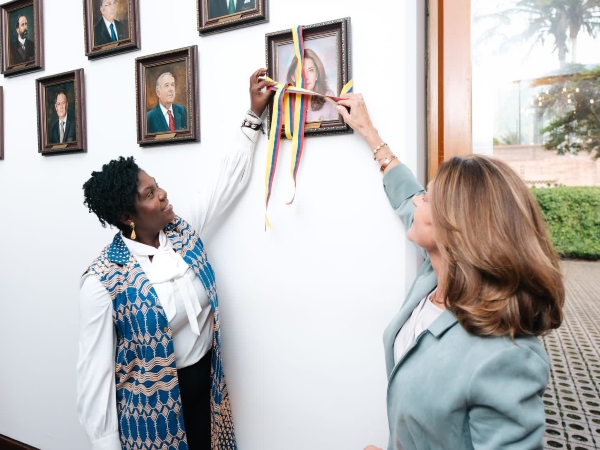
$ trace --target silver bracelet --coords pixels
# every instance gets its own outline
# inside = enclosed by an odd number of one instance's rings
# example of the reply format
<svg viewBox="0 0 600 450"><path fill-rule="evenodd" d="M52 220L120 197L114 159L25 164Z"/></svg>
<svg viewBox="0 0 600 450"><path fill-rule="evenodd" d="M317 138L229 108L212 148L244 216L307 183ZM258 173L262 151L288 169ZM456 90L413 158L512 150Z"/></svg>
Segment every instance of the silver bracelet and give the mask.
<svg viewBox="0 0 600 450"><path fill-rule="evenodd" d="M246 114L251 116L262 122L262 119L255 113L250 109L246 112Z"/></svg>

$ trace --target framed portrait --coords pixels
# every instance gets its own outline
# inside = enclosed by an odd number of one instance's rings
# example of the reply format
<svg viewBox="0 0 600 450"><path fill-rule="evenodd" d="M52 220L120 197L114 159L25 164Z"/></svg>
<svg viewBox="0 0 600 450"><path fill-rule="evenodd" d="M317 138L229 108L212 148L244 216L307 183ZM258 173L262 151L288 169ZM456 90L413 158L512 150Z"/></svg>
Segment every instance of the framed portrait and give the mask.
<svg viewBox="0 0 600 450"><path fill-rule="evenodd" d="M140 49L140 37L138 0L83 0L85 40L86 56L90 59L101 58L124 52L138 50Z"/></svg>
<svg viewBox="0 0 600 450"><path fill-rule="evenodd" d="M4 127L3 106L3 88L4 87L0 86L0 160L4 160Z"/></svg>
<svg viewBox="0 0 600 450"><path fill-rule="evenodd" d="M198 31L201 36L230 30L266 22L268 21L268 0L197 0Z"/></svg>
<svg viewBox="0 0 600 450"><path fill-rule="evenodd" d="M0 9L2 17L2 72L5 77L20 75L30 72L44 69L42 0L17 0L0 5Z"/></svg>
<svg viewBox="0 0 600 450"><path fill-rule="evenodd" d="M137 58L135 59L137 109L137 128L138 144L145 145L173 143L182 141L199 140L198 85L197 56L197 46L188 47Z"/></svg>
<svg viewBox="0 0 600 450"><path fill-rule="evenodd" d="M76 70L42 78L36 79L38 122L38 133L39 153L45 155L72 152L86 152L85 98L84 87L84 69Z"/></svg>
<svg viewBox="0 0 600 450"><path fill-rule="evenodd" d="M338 96L344 85L351 79L349 31L350 19L344 18L303 27L304 53L304 66L307 84L306 89L325 95ZM295 73L298 62L295 53L291 29L282 31L266 34L266 53L268 76L279 83L295 83ZM327 98L313 95L308 102L305 126L305 136L335 133L353 133L352 129L346 124L338 113L335 104ZM268 123L270 129L273 104L272 100L269 106Z"/></svg>

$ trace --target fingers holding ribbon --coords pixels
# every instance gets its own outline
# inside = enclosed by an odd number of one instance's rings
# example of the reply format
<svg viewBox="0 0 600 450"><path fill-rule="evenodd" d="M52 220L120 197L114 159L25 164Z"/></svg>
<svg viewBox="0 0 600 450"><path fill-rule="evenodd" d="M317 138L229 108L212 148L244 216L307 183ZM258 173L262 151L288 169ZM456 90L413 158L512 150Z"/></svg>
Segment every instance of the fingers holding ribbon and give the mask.
<svg viewBox="0 0 600 450"><path fill-rule="evenodd" d="M251 106L250 108L259 118L262 114L274 92L263 88L275 85L275 83L264 78L267 72L267 68L262 68L255 71L250 78L250 87L249 87Z"/></svg>
<svg viewBox="0 0 600 450"><path fill-rule="evenodd" d="M390 149L387 143L383 142L377 130L373 125L364 100L361 94L348 93L340 97L337 108L344 121L352 128L360 133L365 141L371 148L373 153L373 157L380 165L381 172L384 173L399 163L397 158Z"/></svg>
<svg viewBox="0 0 600 450"><path fill-rule="evenodd" d="M361 94L348 93L342 96L338 103L338 111L346 123L355 130L361 133L365 138L374 128L365 103Z"/></svg>

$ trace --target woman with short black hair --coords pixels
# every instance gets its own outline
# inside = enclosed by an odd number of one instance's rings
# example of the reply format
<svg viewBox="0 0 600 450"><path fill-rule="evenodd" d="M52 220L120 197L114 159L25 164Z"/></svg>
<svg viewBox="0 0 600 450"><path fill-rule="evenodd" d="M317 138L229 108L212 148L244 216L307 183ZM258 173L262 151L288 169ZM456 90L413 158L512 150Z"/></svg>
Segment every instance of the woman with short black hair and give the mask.
<svg viewBox="0 0 600 450"><path fill-rule="evenodd" d="M116 226L120 231L89 267L81 279L79 359L77 365L78 415L95 449L110 450L132 449L209 449L232 450L237 449L221 358L218 299L214 274L200 238L202 230L219 216L243 190L250 176L252 154L262 126L261 116L273 91L263 89L273 84L262 79L267 69L258 69L250 78L250 108L230 150L224 155L215 183L200 192L187 221L176 215L165 190L130 157L121 157L106 164L84 184L84 204L97 215L102 226Z"/></svg>

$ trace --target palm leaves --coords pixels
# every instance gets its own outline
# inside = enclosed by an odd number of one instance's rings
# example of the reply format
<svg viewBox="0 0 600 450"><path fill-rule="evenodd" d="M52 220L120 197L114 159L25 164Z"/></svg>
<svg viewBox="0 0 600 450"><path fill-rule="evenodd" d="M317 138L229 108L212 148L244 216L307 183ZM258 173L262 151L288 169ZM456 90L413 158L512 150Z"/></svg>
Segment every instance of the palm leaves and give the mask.
<svg viewBox="0 0 600 450"><path fill-rule="evenodd" d="M474 19L475 23L486 21L493 24L479 36L482 41L489 41L493 36L506 35L503 45L511 46L517 43L529 42L532 47L536 45L544 45L547 39L553 39L554 46L553 51L557 52L560 68L563 69L567 63L567 52L571 55L571 63L577 63L577 38L582 30L594 38L600 29L600 0L518 0L509 7L492 14L475 15ZM527 18L527 25L516 33L506 31L522 18Z"/></svg>

